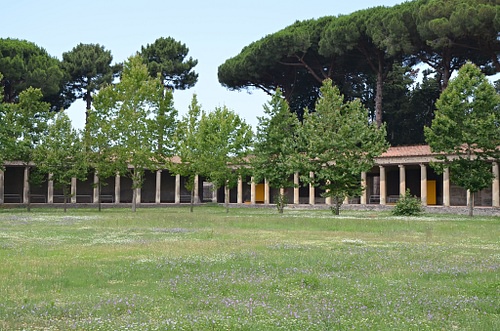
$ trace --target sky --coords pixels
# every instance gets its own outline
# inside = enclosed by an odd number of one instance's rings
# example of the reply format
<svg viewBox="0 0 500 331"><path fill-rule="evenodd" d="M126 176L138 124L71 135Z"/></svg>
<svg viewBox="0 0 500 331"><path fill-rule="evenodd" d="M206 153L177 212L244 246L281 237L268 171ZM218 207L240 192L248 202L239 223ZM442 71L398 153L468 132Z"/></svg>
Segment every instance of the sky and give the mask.
<svg viewBox="0 0 500 331"><path fill-rule="evenodd" d="M99 44L111 51L115 63L124 61L145 46L162 37L171 37L189 47L188 55L199 61L194 69L199 75L197 84L191 89L174 92L174 106L181 116L186 114L193 94L197 95L198 100L204 110L209 111L225 106L237 113L255 129L258 122L257 117L263 115L263 105L271 99L261 90L243 91L230 91L218 82L217 73L218 67L228 59L237 55L247 45L292 24L296 21L333 15L348 14L358 10L381 5L390 7L404 0L353 0L349 1L315 0L302 1L296 0L280 1L256 0L243 2L232 0L144 0L140 1L118 0L88 0L80 2L68 0L18 0L14 1L2 0L0 15L0 38L12 38L30 41L47 50L50 55L62 59L62 54L71 50L78 44ZM67 111L75 128L83 129L85 104L78 100Z"/></svg>

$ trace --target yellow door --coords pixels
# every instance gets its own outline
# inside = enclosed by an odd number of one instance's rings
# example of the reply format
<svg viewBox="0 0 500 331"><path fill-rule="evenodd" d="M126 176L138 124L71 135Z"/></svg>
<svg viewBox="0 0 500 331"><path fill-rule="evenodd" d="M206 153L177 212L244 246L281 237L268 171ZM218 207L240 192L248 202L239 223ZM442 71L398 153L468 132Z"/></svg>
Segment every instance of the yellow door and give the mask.
<svg viewBox="0 0 500 331"><path fill-rule="evenodd" d="M255 191L255 197L256 203L264 203L264 184L256 184Z"/></svg>
<svg viewBox="0 0 500 331"><path fill-rule="evenodd" d="M436 205L437 202L436 197L436 181L434 180L428 180L427 183L427 204L430 205Z"/></svg>

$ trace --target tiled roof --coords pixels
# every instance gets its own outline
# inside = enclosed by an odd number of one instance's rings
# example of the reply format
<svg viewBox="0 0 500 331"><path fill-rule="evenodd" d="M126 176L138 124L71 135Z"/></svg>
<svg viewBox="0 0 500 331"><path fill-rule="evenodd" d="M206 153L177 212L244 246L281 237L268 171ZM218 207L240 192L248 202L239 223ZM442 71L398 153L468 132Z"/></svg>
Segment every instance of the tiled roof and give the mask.
<svg viewBox="0 0 500 331"><path fill-rule="evenodd" d="M379 158L393 157L397 157L420 156L428 156L435 155L435 153L432 153L429 145L416 145L412 146L403 146L391 147L384 153Z"/></svg>

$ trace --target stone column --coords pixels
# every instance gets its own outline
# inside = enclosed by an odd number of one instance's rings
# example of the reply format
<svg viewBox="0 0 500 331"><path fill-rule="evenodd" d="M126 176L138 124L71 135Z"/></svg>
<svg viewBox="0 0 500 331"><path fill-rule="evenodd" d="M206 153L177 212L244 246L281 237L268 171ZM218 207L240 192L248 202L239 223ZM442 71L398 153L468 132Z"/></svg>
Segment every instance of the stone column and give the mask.
<svg viewBox="0 0 500 331"><path fill-rule="evenodd" d="M449 168L445 168L443 174L443 206L448 207L450 206L450 187L449 172Z"/></svg>
<svg viewBox="0 0 500 331"><path fill-rule="evenodd" d="M54 175L50 174L48 176L48 180L47 197L47 202L52 204L54 200L53 201L54 193L54 184L52 178L52 176Z"/></svg>
<svg viewBox="0 0 500 331"><path fill-rule="evenodd" d="M115 179L115 203L118 204L119 204L121 199L120 195L121 189L121 178L119 174L116 174Z"/></svg>
<svg viewBox="0 0 500 331"><path fill-rule="evenodd" d="M94 172L93 184L93 197L92 199L93 203L98 203L100 197L99 196L100 193L98 185L99 181L98 175L97 172Z"/></svg>
<svg viewBox="0 0 500 331"><path fill-rule="evenodd" d="M181 176L180 174L176 174L175 181L175 203L178 204L179 204L181 199L180 200L181 184Z"/></svg>
<svg viewBox="0 0 500 331"><path fill-rule="evenodd" d="M366 172L362 172L361 175L361 186L363 190L360 197L360 204L366 204L368 199L367 200L368 195L367 188L367 174Z"/></svg>
<svg viewBox="0 0 500 331"><path fill-rule="evenodd" d="M267 179L268 178L264 179L264 204L266 204L266 205L270 203L270 190L269 183Z"/></svg>
<svg viewBox="0 0 500 331"><path fill-rule="evenodd" d="M160 204L161 202L161 182L162 170L157 170L156 175L156 184L155 191L156 189L155 202L156 204Z"/></svg>
<svg viewBox="0 0 500 331"><path fill-rule="evenodd" d="M309 203L310 205L314 205L315 203L315 187L311 184L309 184ZM310 178L314 178L314 173L312 172L309 173Z"/></svg>
<svg viewBox="0 0 500 331"><path fill-rule="evenodd" d="M3 204L4 202L4 184L5 186L4 177L4 171L0 169L0 204Z"/></svg>
<svg viewBox="0 0 500 331"><path fill-rule="evenodd" d="M141 188L136 188L136 203L137 205L141 204L142 200L142 196L141 195L142 191Z"/></svg>
<svg viewBox="0 0 500 331"><path fill-rule="evenodd" d="M427 206L427 168L425 164L420 164L421 172L421 202L423 206Z"/></svg>
<svg viewBox="0 0 500 331"><path fill-rule="evenodd" d="M497 162L493 162L492 170L493 172L494 177L492 187L492 206L495 207L500 207L500 173L499 166Z"/></svg>
<svg viewBox="0 0 500 331"><path fill-rule="evenodd" d="M332 205L332 198L333 197L329 196L325 198L325 204L328 205ZM330 183L329 179L327 182L327 185L331 184ZM331 190L327 189L326 192L327 193Z"/></svg>
<svg viewBox="0 0 500 331"><path fill-rule="evenodd" d="M74 176L71 180L71 203L76 203L77 195L77 180Z"/></svg>
<svg viewBox="0 0 500 331"><path fill-rule="evenodd" d="M386 203L386 195L387 197L386 188L386 176L385 167L383 166L379 166L380 170L380 205L385 205Z"/></svg>
<svg viewBox="0 0 500 331"><path fill-rule="evenodd" d="M229 204L230 202L230 189L228 185L226 184L224 187L224 202L225 204Z"/></svg>
<svg viewBox="0 0 500 331"><path fill-rule="evenodd" d="M256 204L256 185L254 179L254 177L251 177L251 204L254 205Z"/></svg>
<svg viewBox="0 0 500 331"><path fill-rule="evenodd" d="M199 193L199 175L195 175L194 180L194 203L196 204L200 202Z"/></svg>
<svg viewBox="0 0 500 331"><path fill-rule="evenodd" d="M406 176L405 165L399 165L399 179L400 183L399 192L400 195L404 195L406 191Z"/></svg>
<svg viewBox="0 0 500 331"><path fill-rule="evenodd" d="M237 186L237 203L239 204L243 204L243 180L241 176L239 176Z"/></svg>
<svg viewBox="0 0 500 331"><path fill-rule="evenodd" d="M299 178L299 174L300 173L296 172L294 174L294 199L293 203L294 205L298 205L300 202L300 191L299 187L300 183Z"/></svg>
<svg viewBox="0 0 500 331"><path fill-rule="evenodd" d="M23 192L22 199L23 203L28 203L29 195L28 197L29 191L29 173L30 169L28 165L24 168L23 187Z"/></svg>

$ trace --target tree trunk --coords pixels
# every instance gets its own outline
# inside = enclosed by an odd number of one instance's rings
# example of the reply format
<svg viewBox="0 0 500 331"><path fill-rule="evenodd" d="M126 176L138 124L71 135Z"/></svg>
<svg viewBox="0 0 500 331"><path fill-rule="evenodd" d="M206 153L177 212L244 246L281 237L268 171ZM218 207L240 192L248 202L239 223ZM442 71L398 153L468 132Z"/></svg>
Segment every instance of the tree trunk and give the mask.
<svg viewBox="0 0 500 331"><path fill-rule="evenodd" d="M375 102L375 114L377 127L381 127L382 123L382 115L383 93L383 75L382 66L383 65L379 64L379 69L377 73L376 91Z"/></svg>

